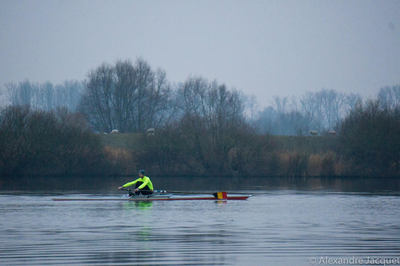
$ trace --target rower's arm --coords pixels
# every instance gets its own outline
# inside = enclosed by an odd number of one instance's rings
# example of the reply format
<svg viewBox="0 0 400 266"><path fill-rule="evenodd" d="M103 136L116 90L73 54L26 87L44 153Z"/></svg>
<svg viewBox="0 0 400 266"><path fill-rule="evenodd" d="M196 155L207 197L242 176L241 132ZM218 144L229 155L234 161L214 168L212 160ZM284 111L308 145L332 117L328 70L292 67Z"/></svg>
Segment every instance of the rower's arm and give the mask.
<svg viewBox="0 0 400 266"><path fill-rule="evenodd" d="M147 178L146 177L142 184L138 187L138 189L142 189L147 186L148 182L149 184L149 179Z"/></svg>
<svg viewBox="0 0 400 266"><path fill-rule="evenodd" d="M131 182L129 182L123 185L122 187L125 188L131 186L135 184L140 180L138 179L135 180Z"/></svg>

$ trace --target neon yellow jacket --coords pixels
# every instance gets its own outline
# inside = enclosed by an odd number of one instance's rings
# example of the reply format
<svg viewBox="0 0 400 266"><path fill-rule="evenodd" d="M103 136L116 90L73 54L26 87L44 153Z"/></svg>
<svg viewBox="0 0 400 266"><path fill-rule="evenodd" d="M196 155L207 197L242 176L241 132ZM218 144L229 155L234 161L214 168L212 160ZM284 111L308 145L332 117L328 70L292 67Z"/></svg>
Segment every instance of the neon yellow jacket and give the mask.
<svg viewBox="0 0 400 266"><path fill-rule="evenodd" d="M139 178L131 182L129 182L123 185L122 187L128 187L133 185L137 183L138 182L143 182L138 188L138 189L142 189L147 186L152 192L153 190L153 185L149 177L145 176L143 178Z"/></svg>

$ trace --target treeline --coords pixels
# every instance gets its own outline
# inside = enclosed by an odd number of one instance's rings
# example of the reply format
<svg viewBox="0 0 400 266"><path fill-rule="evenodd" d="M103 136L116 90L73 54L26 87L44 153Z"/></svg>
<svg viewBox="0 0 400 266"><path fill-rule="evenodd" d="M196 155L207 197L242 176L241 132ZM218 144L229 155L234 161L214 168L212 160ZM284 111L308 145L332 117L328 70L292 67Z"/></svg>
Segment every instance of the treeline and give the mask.
<svg viewBox="0 0 400 266"><path fill-rule="evenodd" d="M322 89L316 92L308 92L298 98L279 97L275 97L273 104L269 106L259 113L254 122L256 127L260 133L267 133L277 135L293 135L302 136L307 135L312 131L322 134L328 131L334 131L342 119L344 119L355 106L362 103L362 99L359 95L351 93L340 93L333 90Z"/></svg>
<svg viewBox="0 0 400 266"><path fill-rule="evenodd" d="M393 108L383 105L377 99L359 105L350 111L349 115L337 126L337 136L328 135L320 136L277 136L266 134L258 134L252 127L244 125L230 128L227 132L212 132L202 120L197 120L192 117L185 118L179 123L162 129L154 136L141 135L141 149L132 149L131 163L138 166L145 165L155 174L190 175L263 176L300 177L315 176L327 177L340 176L393 177L400 177L400 105Z"/></svg>
<svg viewBox="0 0 400 266"><path fill-rule="evenodd" d="M7 102L11 105L16 106L29 106L34 109L50 111L62 107L66 108L70 111L76 111L78 105L84 90L84 82L74 81L65 81L64 83L55 85L50 82L40 83L33 83L26 79L25 81L17 83L9 83L5 85L5 89L3 93L3 102Z"/></svg>
<svg viewBox="0 0 400 266"><path fill-rule="evenodd" d="M194 108L201 105L201 95L190 102L183 102L189 98L182 93L188 92L187 86L201 86L205 81L210 86L214 86L213 82L209 82L200 77L190 77L186 81L175 84L171 84L168 80L165 71L158 69L153 69L145 60L139 59L134 63L127 61L118 61L114 64L103 64L89 72L87 79L83 81L66 81L62 84L42 83L33 83L27 80L22 82L6 84L1 94L3 105L27 105L34 109L51 111L64 106L71 112L79 112L85 115L92 129L97 132L109 132L115 129L122 133L143 132L149 128L159 128L181 119L183 114L182 110L190 105ZM365 102L360 95L352 93L343 93L327 89L321 89L320 91L308 92L298 97L274 97L273 101L262 110L254 111L254 102L244 94L237 92L247 121L260 134L299 136L310 135L310 130L320 135L330 131L336 131L338 125L356 106ZM400 86L382 88L377 97L382 106L398 106L400 101Z"/></svg>
<svg viewBox="0 0 400 266"><path fill-rule="evenodd" d="M145 168L154 175L221 176L340 176L357 175L380 176L400 176L400 150L400 86L382 88L376 100L364 101L357 94L345 94L330 90L306 93L298 99L276 98L273 104L254 116L248 115L251 102L239 91L227 88L224 84L198 77L190 77L186 81L173 85L167 79L164 71L152 69L148 63L140 59L133 64L129 61L119 61L113 65L103 64L90 72L84 82L66 82L63 86L55 85L32 84L28 81L7 86L12 105L4 109L0 116L0 169L2 175L94 175L131 174L138 168ZM116 129L137 144L111 145L103 139L111 141L119 135L102 135ZM148 128L155 128L155 134L147 134ZM309 136L310 130L321 136ZM335 134L325 135L329 130Z"/></svg>
<svg viewBox="0 0 400 266"><path fill-rule="evenodd" d="M359 105L340 123L339 127L340 133L339 137L340 143L339 152L344 158L349 160L349 164L352 170L351 172L359 173L370 176L400 176L400 110L399 99L394 97L385 101L382 99L368 102L363 105ZM388 88L384 90L393 91L394 88Z"/></svg>

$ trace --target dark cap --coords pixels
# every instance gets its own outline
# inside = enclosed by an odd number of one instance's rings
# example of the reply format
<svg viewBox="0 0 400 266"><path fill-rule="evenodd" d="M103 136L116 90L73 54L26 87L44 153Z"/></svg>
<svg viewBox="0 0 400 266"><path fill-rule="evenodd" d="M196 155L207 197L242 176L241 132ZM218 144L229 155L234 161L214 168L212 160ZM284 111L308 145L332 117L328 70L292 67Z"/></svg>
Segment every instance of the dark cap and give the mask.
<svg viewBox="0 0 400 266"><path fill-rule="evenodd" d="M140 171L139 169L139 174L145 175L145 170L141 169Z"/></svg>

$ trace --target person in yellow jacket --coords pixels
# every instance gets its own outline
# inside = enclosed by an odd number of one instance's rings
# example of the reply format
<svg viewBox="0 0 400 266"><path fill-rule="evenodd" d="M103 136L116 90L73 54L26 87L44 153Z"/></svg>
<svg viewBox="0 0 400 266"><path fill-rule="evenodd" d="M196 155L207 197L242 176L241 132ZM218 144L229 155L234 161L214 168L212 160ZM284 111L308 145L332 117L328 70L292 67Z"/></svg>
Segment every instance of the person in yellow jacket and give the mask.
<svg viewBox="0 0 400 266"><path fill-rule="evenodd" d="M130 196L135 195L139 195L140 194L145 195L149 195L153 194L153 185L149 177L145 176L145 172L144 170L140 170L139 173L139 178L131 182L129 182L118 188L120 190L131 186L134 185L135 185L134 195L132 192L132 195L130 192Z"/></svg>

